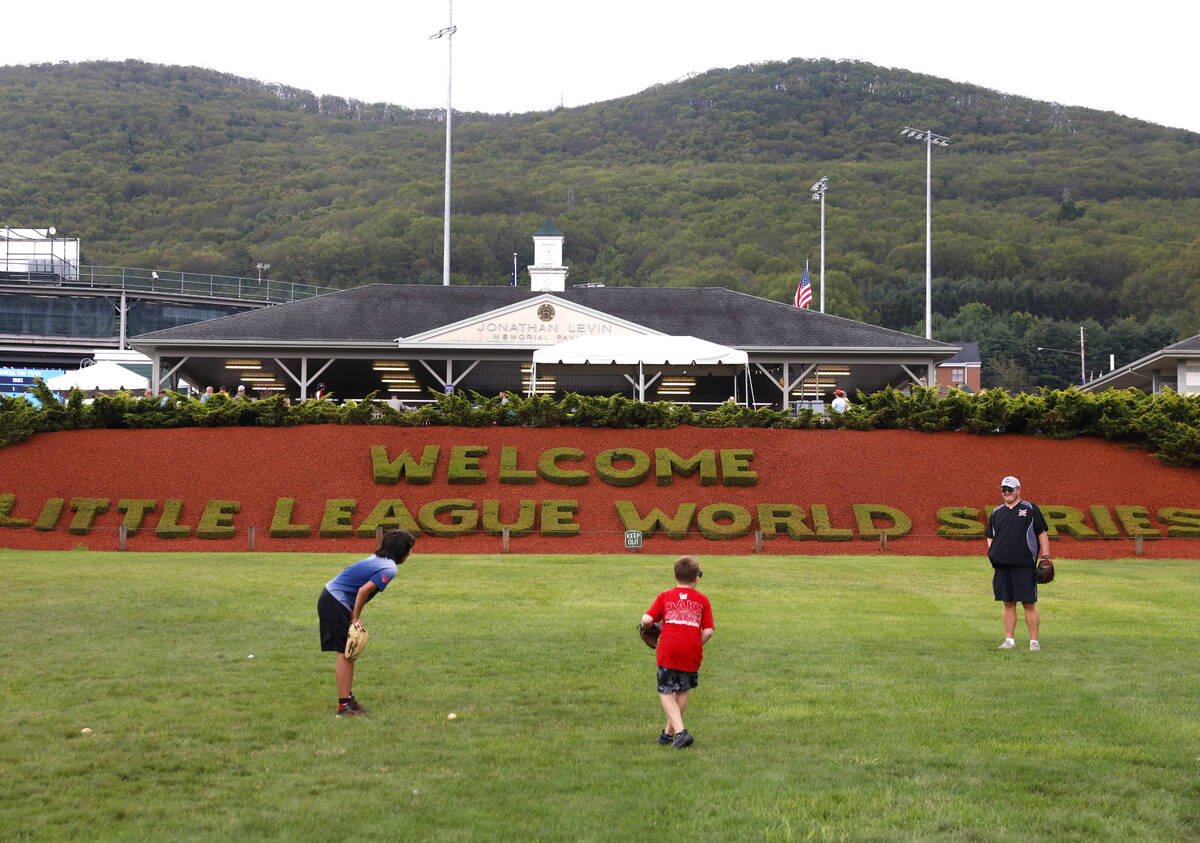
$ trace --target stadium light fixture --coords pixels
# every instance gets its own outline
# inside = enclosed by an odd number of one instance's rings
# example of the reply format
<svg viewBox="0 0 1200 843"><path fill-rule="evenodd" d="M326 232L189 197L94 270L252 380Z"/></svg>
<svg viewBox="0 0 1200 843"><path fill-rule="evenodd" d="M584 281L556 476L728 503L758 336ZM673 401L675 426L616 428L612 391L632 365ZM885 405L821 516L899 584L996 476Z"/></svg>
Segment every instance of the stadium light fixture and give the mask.
<svg viewBox="0 0 1200 843"><path fill-rule="evenodd" d="M825 313L825 289L824 285L825 267L825 194L828 188L828 177L821 177L811 188L813 201L819 201L821 209L820 222L820 256L821 260L820 283L820 312Z"/></svg>
<svg viewBox="0 0 1200 843"><path fill-rule="evenodd" d="M933 144L943 147L950 145L950 138L938 135L929 130L921 130L905 126L900 133L905 136L913 139L925 141L927 149L926 232L926 282L925 335L927 339L932 339L931 273L931 151Z"/></svg>

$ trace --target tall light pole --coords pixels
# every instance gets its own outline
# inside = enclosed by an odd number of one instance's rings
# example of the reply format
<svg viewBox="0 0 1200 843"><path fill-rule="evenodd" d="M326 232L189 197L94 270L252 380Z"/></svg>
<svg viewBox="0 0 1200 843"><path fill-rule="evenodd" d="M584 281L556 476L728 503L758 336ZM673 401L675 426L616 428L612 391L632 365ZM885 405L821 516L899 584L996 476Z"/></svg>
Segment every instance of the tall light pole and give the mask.
<svg viewBox="0 0 1200 843"><path fill-rule="evenodd" d="M811 187L813 201L819 201L821 209L820 233L821 278L820 301L820 312L825 313L825 290L824 286L825 264L825 194L828 188L828 177L823 177Z"/></svg>
<svg viewBox="0 0 1200 843"><path fill-rule="evenodd" d="M443 286L450 285L450 214L451 168L452 76L452 37L457 28L452 24L452 0L448 0L449 14L448 26L430 36L430 40L446 38L448 60L447 85L446 130L444 189L444 234L443 257Z"/></svg>
<svg viewBox="0 0 1200 843"><path fill-rule="evenodd" d="M947 147L950 143L949 138L935 134L928 130L914 129L906 126L899 132L906 137L926 141L927 150L926 232L926 298L925 317L926 339L932 339L931 323L932 319L931 294L931 150L933 145Z"/></svg>

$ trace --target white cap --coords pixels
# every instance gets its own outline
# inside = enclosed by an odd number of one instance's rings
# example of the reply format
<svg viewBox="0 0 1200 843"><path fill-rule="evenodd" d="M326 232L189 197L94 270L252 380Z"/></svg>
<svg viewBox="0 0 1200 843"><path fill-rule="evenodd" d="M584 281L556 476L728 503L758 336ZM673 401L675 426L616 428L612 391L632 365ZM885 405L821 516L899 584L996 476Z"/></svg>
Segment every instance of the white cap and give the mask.
<svg viewBox="0 0 1200 843"><path fill-rule="evenodd" d="M1001 482L1001 486L1007 486L1015 489L1020 487L1020 482L1015 476L1005 476Z"/></svg>

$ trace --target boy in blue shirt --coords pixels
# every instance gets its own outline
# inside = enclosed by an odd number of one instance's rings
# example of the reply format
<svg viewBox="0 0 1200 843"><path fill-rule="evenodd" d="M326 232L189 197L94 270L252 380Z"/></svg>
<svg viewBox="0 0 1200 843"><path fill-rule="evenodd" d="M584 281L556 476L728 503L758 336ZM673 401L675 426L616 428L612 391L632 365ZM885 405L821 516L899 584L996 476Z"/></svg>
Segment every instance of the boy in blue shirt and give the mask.
<svg viewBox="0 0 1200 843"><path fill-rule="evenodd" d="M346 641L349 627L359 620L365 605L396 576L398 565L403 564L416 540L408 531L392 530L384 535L380 544L372 556L350 565L326 584L318 601L318 612L322 650L338 653L335 672L339 701L336 717L366 715L366 710L359 705L352 692L355 661L345 658Z"/></svg>

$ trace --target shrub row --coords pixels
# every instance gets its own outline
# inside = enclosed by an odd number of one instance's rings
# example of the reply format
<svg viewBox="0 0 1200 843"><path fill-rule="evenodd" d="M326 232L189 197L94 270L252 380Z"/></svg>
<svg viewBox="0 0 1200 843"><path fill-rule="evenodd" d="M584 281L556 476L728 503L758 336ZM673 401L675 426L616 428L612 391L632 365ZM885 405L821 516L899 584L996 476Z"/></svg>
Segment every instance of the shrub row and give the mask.
<svg viewBox="0 0 1200 843"><path fill-rule="evenodd" d="M940 399L935 390L918 388L906 393L890 388L871 394L859 393L847 413L824 416L808 410L793 412L728 404L703 412L665 402L642 403L620 396L509 396L506 403L470 391L438 396L437 401L413 410L397 410L376 396L339 405L324 399L290 404L281 396L259 401L232 399L218 394L204 402L172 392L156 398L99 396L88 404L78 389L62 402L39 380L32 390L42 405L36 406L23 398L0 397L0 448L18 442L38 432L103 428L151 428L237 426L291 426L305 424L354 424L404 426L444 425L461 426L519 425L535 427L584 426L613 428L742 427L793 429L907 429L926 432L964 431L980 435L1019 434L1057 438L1092 436L1131 443L1147 449L1169 465L1200 466L1200 399L1168 391L1152 396L1133 389L1090 394L1071 389L1012 395L995 388L974 395L955 390Z"/></svg>

